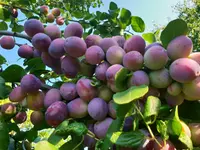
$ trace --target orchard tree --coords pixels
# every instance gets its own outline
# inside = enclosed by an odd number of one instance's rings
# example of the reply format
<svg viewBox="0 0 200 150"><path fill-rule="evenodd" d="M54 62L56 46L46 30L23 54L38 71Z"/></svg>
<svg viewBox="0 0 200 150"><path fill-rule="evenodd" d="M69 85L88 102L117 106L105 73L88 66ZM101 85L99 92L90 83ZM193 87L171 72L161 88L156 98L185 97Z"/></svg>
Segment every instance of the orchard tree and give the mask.
<svg viewBox="0 0 200 150"><path fill-rule="evenodd" d="M188 27L185 21L178 19L171 21L163 30L157 43L154 33L145 33L145 23L139 16L132 16L130 11L124 8L119 8L114 2L110 3L108 12L102 12L90 13L88 9L91 5L95 6L102 3L98 1L33 1L18 0L20 1L0 2L0 15L1 19L0 30L0 41L1 51L12 50L16 44L18 48L18 54L24 61L23 67L16 64L7 66L0 74L0 100L8 98L9 102L0 106L0 150L14 149L37 150L45 149L52 150L80 150L86 148L100 150L118 149L122 150L129 149L137 149L141 150L150 149L160 150L191 149L195 147L200 147L200 123L200 114L199 110L200 89L199 85L200 77L200 52L193 52L193 42L188 36ZM49 128L52 132L42 140L39 136L42 131L49 132ZM31 123L30 128L20 128L28 119ZM15 37L26 39L27 43L19 44ZM0 60L1 65L6 64L7 60L1 55ZM19 16L24 16L24 20L19 20ZM136 34L142 32L142 36ZM27 112L31 112L30 116Z"/></svg>

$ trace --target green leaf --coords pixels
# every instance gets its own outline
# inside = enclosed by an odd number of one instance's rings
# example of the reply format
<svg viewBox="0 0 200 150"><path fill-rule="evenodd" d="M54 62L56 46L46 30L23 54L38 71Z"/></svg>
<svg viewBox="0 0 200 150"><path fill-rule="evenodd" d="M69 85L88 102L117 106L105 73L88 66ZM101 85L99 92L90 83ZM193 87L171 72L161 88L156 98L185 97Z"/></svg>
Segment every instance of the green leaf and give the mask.
<svg viewBox="0 0 200 150"><path fill-rule="evenodd" d="M193 144L191 138L183 131L182 131L178 139L180 140L178 141L180 141L186 146L187 146L188 149L193 149Z"/></svg>
<svg viewBox="0 0 200 150"><path fill-rule="evenodd" d="M11 92L12 88L6 85L5 86L5 81L1 76L0 79L0 99L4 99L3 100L7 98L8 98L9 93Z"/></svg>
<svg viewBox="0 0 200 150"><path fill-rule="evenodd" d="M61 150L69 150L67 149L72 150L78 150L81 145L82 142L83 144L83 140L84 136L72 136L72 139L64 144L58 149Z"/></svg>
<svg viewBox="0 0 200 150"><path fill-rule="evenodd" d="M120 104L127 104L133 101L143 97L148 91L148 86L146 85L142 85L138 86L133 86L126 90L127 91L119 92L113 95L113 99L115 103Z"/></svg>
<svg viewBox="0 0 200 150"><path fill-rule="evenodd" d="M168 129L167 126L166 122L162 121L163 120L159 120L156 122L156 126L157 130L161 135L162 139L167 140L169 139L169 134L168 136L167 129Z"/></svg>
<svg viewBox="0 0 200 150"><path fill-rule="evenodd" d="M1 4L0 6L0 19L3 20L4 18L3 6Z"/></svg>
<svg viewBox="0 0 200 150"><path fill-rule="evenodd" d="M20 32L24 31L24 27L21 25L16 24L18 23L14 23L14 25L12 29L13 32L17 32L22 33Z"/></svg>
<svg viewBox="0 0 200 150"><path fill-rule="evenodd" d="M168 45L170 41L177 37L178 36L182 35L186 35L188 33L188 29L187 24L186 22L180 19L176 19L176 20L171 21L161 33L161 35L160 39L164 47L167 48Z"/></svg>
<svg viewBox="0 0 200 150"><path fill-rule="evenodd" d="M114 132L110 138L111 142L114 144L124 147L131 147L136 148L141 145L141 143L145 140L145 136L142 132L138 131L134 131L130 132Z"/></svg>
<svg viewBox="0 0 200 150"><path fill-rule="evenodd" d="M150 44L156 41L155 35L152 33L145 33L143 34L142 35L142 36L144 39L146 41Z"/></svg>
<svg viewBox="0 0 200 150"><path fill-rule="evenodd" d="M38 135L38 131L36 129L32 128L31 130L27 131L25 136L27 137L25 138L29 140L29 142L33 142L37 137Z"/></svg>
<svg viewBox="0 0 200 150"><path fill-rule="evenodd" d="M127 90L127 83L126 85L128 78L128 76L126 75L128 75L130 71L126 68L121 68L115 75L115 82L116 88L120 90L121 91L125 90L126 88Z"/></svg>
<svg viewBox="0 0 200 150"><path fill-rule="evenodd" d="M131 110L132 106L132 104L129 104L131 103L120 105L122 104L119 105L114 103L116 106L116 111L117 117L122 118L123 118L128 115L126 114Z"/></svg>
<svg viewBox="0 0 200 150"><path fill-rule="evenodd" d="M144 117L146 121L147 124L153 124L156 120L156 118L159 112L161 105L160 99L156 97L152 96L149 96L147 99L147 100L144 107Z"/></svg>
<svg viewBox="0 0 200 150"><path fill-rule="evenodd" d="M9 18L11 14L10 10L9 12L7 8L6 10L1 4L0 6L0 20L4 20L4 21L8 19L9 19Z"/></svg>
<svg viewBox="0 0 200 150"><path fill-rule="evenodd" d="M144 32L145 28L145 23L144 22L140 17L136 16L132 16L131 21L131 25L132 29L136 32Z"/></svg>
<svg viewBox="0 0 200 150"><path fill-rule="evenodd" d="M112 2L110 2L109 8L110 10L114 10L118 9L118 7L116 3Z"/></svg>
<svg viewBox="0 0 200 150"><path fill-rule="evenodd" d="M58 150L56 147L47 141L42 141L38 142L35 146L35 150Z"/></svg>
<svg viewBox="0 0 200 150"><path fill-rule="evenodd" d="M124 36L126 40L127 40L133 36L133 35L126 33L124 33Z"/></svg>
<svg viewBox="0 0 200 150"><path fill-rule="evenodd" d="M67 129L69 124L69 120L67 120L63 121L57 128L56 126L55 133L55 134L60 135L65 135L68 130Z"/></svg>
<svg viewBox="0 0 200 150"><path fill-rule="evenodd" d="M8 28L7 24L5 24L7 23L3 21L1 22L0 23L0 30L7 30Z"/></svg>
<svg viewBox="0 0 200 150"><path fill-rule="evenodd" d="M131 19L131 12L128 10L124 8L121 9L121 10L119 19L121 28L124 29L130 24L131 20L130 17Z"/></svg>
<svg viewBox="0 0 200 150"><path fill-rule="evenodd" d="M1 140L0 145L0 150L7 150L9 145L9 131L8 127L6 123L3 119L3 118L0 117L0 134L1 132L0 137L0 142Z"/></svg>
<svg viewBox="0 0 200 150"><path fill-rule="evenodd" d="M182 127L181 122L175 119L171 119L173 120L169 120L167 124L168 128L168 133L173 136L178 137L180 136L182 129Z"/></svg>
<svg viewBox="0 0 200 150"><path fill-rule="evenodd" d="M7 62L5 58L5 56L4 58L1 54L0 56L0 65L5 64Z"/></svg>
<svg viewBox="0 0 200 150"><path fill-rule="evenodd" d="M0 76L4 78L6 82L20 82L21 78L27 73L25 71L21 66L17 65L12 65L8 67L4 70L4 71L0 73Z"/></svg>
<svg viewBox="0 0 200 150"><path fill-rule="evenodd" d="M24 66L28 66L25 68L26 71L34 74L35 71L44 70L45 70L45 66L41 58L33 58L29 60L24 63Z"/></svg>

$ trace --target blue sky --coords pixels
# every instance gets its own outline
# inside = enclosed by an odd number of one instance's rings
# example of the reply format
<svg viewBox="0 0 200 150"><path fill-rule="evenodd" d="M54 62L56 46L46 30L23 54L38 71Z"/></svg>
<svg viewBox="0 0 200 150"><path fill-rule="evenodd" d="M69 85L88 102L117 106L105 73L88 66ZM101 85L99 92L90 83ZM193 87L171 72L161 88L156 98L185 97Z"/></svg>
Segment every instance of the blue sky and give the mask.
<svg viewBox="0 0 200 150"><path fill-rule="evenodd" d="M177 18L177 14L174 11L173 6L177 4L179 2L183 2L183 0L112 0L119 6L117 7L129 9L134 16L140 16L144 21L146 25L146 28L145 32L149 32L150 31L154 28L153 24L162 25L166 25L169 21L174 19ZM9 64L14 64L16 63L20 65L23 63L23 59L19 60L18 61L19 57L17 53L18 46L15 46L15 48L11 50L5 50L0 47L0 54L4 56L8 61ZM97 8L93 9L93 8L90 10L94 12L98 10L101 11L108 11L110 0L102 0L104 4L101 8ZM17 43L23 43L28 41L17 38Z"/></svg>

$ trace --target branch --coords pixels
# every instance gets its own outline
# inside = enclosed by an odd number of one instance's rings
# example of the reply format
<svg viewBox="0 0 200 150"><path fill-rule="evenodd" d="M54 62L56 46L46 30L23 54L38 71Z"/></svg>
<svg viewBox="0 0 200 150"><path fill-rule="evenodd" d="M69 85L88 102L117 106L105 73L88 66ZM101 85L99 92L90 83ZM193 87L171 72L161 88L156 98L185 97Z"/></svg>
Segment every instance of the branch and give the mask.
<svg viewBox="0 0 200 150"><path fill-rule="evenodd" d="M55 88L46 84L42 83L42 89L46 89L51 90L49 89Z"/></svg>
<svg viewBox="0 0 200 150"><path fill-rule="evenodd" d="M0 30L0 35L4 35L13 36L26 39L27 40L31 42L31 37L28 36L24 34L15 32L8 31Z"/></svg>
<svg viewBox="0 0 200 150"><path fill-rule="evenodd" d="M125 30L125 32L130 33L131 35L135 35L133 33L128 30Z"/></svg>

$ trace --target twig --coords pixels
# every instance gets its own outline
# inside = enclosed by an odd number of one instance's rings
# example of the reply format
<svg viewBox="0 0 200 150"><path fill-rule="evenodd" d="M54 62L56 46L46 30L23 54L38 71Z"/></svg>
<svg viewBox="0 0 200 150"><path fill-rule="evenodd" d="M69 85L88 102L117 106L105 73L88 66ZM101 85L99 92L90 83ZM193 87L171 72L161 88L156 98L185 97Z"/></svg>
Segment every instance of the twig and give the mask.
<svg viewBox="0 0 200 150"><path fill-rule="evenodd" d="M55 88L46 84L42 83L42 89L49 89L49 90L53 88Z"/></svg>
<svg viewBox="0 0 200 150"><path fill-rule="evenodd" d="M135 35L133 33L128 30L123 30L126 32L132 34L130 35Z"/></svg>
<svg viewBox="0 0 200 150"><path fill-rule="evenodd" d="M0 30L0 35L5 35L12 36L16 37L23 38L31 42L31 37L28 36L24 34L10 31Z"/></svg>

